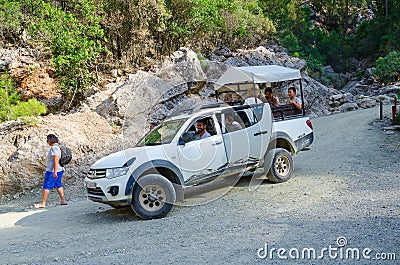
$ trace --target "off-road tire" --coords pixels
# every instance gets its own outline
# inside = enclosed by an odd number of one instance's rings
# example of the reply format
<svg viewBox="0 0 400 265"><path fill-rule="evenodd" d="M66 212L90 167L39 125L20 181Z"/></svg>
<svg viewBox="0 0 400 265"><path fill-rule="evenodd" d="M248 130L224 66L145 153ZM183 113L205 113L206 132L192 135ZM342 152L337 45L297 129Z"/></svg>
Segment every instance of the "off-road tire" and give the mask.
<svg viewBox="0 0 400 265"><path fill-rule="evenodd" d="M137 180L133 189L132 194L132 199L131 206L133 210L137 215L143 219L152 219L161 218L167 215L172 208L176 200L176 195L175 190L171 182L166 178L161 175L157 174L150 174L142 177Z"/></svg>
<svg viewBox="0 0 400 265"><path fill-rule="evenodd" d="M272 182L277 183L285 182L285 181L289 180L293 172L293 160L290 152L289 152L285 149L281 148L277 148L272 150L273 154L272 160L269 165L269 171L265 168L265 172L268 172L267 175L268 179Z"/></svg>

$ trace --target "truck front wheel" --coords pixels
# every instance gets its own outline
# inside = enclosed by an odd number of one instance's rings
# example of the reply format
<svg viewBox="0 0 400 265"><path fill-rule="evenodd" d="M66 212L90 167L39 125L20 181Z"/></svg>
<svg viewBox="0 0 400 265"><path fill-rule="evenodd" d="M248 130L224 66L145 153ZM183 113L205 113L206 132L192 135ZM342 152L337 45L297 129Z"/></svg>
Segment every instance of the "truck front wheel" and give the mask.
<svg viewBox="0 0 400 265"><path fill-rule="evenodd" d="M175 190L171 182L167 179L161 175L155 174L150 174L142 177L138 179L133 189L132 194L132 201L131 206L134 212L140 217L144 219L152 219L161 218L167 215L172 208L176 200L176 195Z"/></svg>
<svg viewBox="0 0 400 265"><path fill-rule="evenodd" d="M268 179L273 182L278 183L284 182L288 180L289 180L293 171L293 160L291 154L285 149L281 148L277 148L273 150L273 157L271 162L269 171L267 175Z"/></svg>

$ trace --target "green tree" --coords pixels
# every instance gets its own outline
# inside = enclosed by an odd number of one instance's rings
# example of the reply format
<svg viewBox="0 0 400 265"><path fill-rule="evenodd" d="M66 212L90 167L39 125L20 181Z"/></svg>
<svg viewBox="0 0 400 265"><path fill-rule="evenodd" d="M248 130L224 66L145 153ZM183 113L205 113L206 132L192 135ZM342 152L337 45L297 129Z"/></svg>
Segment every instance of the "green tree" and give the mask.
<svg viewBox="0 0 400 265"><path fill-rule="evenodd" d="M31 15L31 29L34 35L35 39L43 42L50 47L53 61L60 86L65 97L73 103L79 102L90 85L96 82L96 65L102 52L105 52L102 45L104 34L100 24L101 17L97 14L97 8L94 0L78 0L70 2L62 2L61 8L53 3L40 0L36 0L37 7Z"/></svg>
<svg viewBox="0 0 400 265"><path fill-rule="evenodd" d="M400 80L400 51L392 51L394 52L390 52L387 56L378 58L376 62L376 71L375 69L374 74L381 82L385 83L388 83L398 81Z"/></svg>

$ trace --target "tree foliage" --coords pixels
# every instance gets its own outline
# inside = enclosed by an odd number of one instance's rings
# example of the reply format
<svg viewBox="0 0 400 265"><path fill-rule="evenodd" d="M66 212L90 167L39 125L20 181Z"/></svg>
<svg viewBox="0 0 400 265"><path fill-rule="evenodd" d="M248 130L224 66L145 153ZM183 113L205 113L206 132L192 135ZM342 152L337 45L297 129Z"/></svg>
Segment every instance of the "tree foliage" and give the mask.
<svg viewBox="0 0 400 265"><path fill-rule="evenodd" d="M151 62L151 59L157 59L164 55L168 55L183 46L189 46L194 49L202 52L211 50L222 44L234 48L254 45L272 34L275 30L272 21L265 17L257 1L251 1L237 0L233 1L225 0L149 0L135 1L123 0L119 1L103 0L104 12L105 16L102 21L108 41L107 46L113 53L113 58L119 61L124 61L128 64L141 65Z"/></svg>
<svg viewBox="0 0 400 265"><path fill-rule="evenodd" d="M96 81L96 77L95 72L97 60L104 49L102 48L103 30L100 26L99 22L101 17L97 14L97 9L94 0L79 0L68 2L62 2L62 6L58 6L53 3L37 0L37 7L32 14L31 29L37 39L40 39L50 47L56 72L60 86L64 94L72 100L80 100L84 92L90 85Z"/></svg>
<svg viewBox="0 0 400 265"><path fill-rule="evenodd" d="M347 0L333 0L329 1L315 0L306 1L298 0L69 0L0 0L0 37L17 44L21 30L29 30L32 45L48 47L53 64L56 68L57 78L64 95L72 101L79 102L90 85L99 81L97 71L107 71L112 67L121 68L129 72L135 69L150 67L163 57L170 54L182 46L188 46L200 54L206 54L222 44L230 49L243 48L252 48L263 44L266 39L277 38L290 53L305 59L312 71L321 71L322 66L328 64L338 71L343 72L348 70L348 61L353 57L372 60L385 56L391 52L400 50L400 1L379 0L375 1ZM360 19L365 21L360 26Z"/></svg>
<svg viewBox="0 0 400 265"><path fill-rule="evenodd" d="M399 81L400 79L400 52L395 51L391 52L387 55L388 56L378 58L376 62L376 70L374 71L374 75L382 82L386 83L387 82L392 82Z"/></svg>
<svg viewBox="0 0 400 265"><path fill-rule="evenodd" d="M12 43L17 41L19 33L20 27L20 23L23 19L23 15L20 5L18 1L0 0L0 38L8 41Z"/></svg>

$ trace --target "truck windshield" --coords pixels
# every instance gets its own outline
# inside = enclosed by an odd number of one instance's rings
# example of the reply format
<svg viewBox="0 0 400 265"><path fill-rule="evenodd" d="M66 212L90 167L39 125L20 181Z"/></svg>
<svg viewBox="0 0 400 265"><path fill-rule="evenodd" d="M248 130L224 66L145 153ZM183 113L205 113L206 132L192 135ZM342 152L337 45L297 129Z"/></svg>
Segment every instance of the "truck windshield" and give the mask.
<svg viewBox="0 0 400 265"><path fill-rule="evenodd" d="M179 120L174 120L161 123L161 124L156 127L142 138L136 146L155 145L170 143L178 131L186 120L187 119L177 119Z"/></svg>

